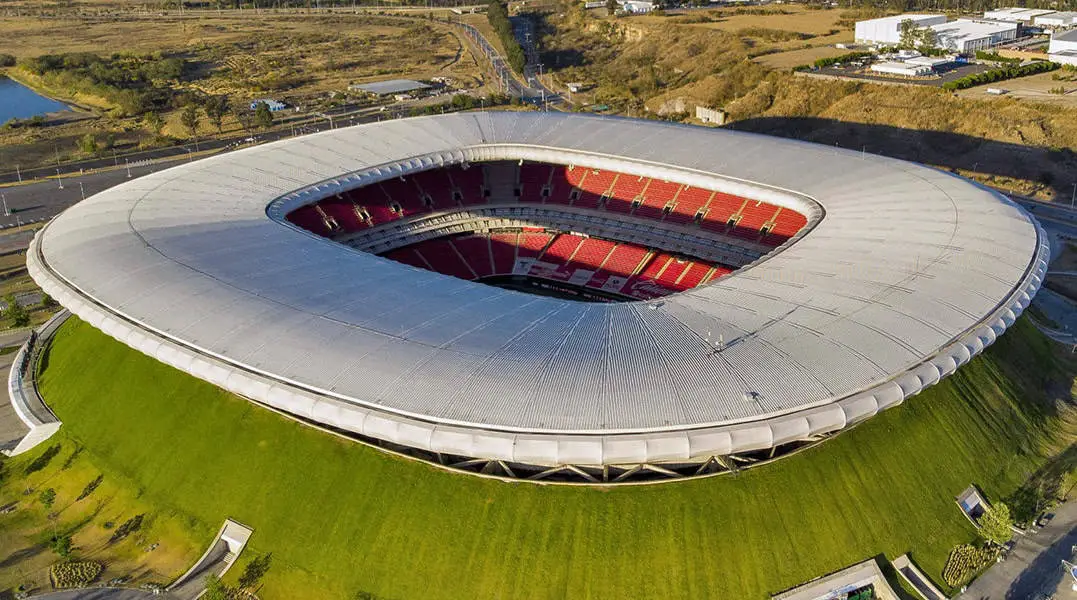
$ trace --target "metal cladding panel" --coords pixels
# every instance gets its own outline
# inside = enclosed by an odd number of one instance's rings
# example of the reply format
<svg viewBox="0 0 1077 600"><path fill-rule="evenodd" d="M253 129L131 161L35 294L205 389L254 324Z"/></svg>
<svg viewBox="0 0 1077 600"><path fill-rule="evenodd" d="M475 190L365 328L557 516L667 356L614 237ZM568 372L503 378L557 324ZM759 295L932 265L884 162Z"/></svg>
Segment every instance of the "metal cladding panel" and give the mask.
<svg viewBox="0 0 1077 600"><path fill-rule="evenodd" d="M995 340L1026 306L1040 285L1049 252L1042 232L1022 209L998 194L946 173L914 164L796 141L655 122L543 113L471 113L385 122L282 141L174 167L99 193L53 220L35 239L27 269L43 289L89 323L158 359L282 410L376 438L428 447L466 448L477 457L506 460L525 455L537 461L600 460L604 463L683 459L691 455L756 449L856 422L938 381ZM776 204L810 216L811 225L784 249L713 283L651 302L596 305L510 292L414 269L313 236L281 222L288 210L372 181L438 165L484 160L545 161L651 176ZM570 445L593 437L603 444L600 458L591 444Z"/></svg>

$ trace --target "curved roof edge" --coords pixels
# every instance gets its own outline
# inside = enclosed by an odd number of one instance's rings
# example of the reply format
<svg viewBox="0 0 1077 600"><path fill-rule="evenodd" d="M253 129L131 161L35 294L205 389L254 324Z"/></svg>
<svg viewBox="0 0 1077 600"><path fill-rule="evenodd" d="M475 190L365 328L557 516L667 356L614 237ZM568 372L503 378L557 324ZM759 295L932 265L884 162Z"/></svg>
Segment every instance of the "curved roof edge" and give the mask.
<svg viewBox="0 0 1077 600"><path fill-rule="evenodd" d="M177 339L130 320L87 295L50 269L39 248L48 226L37 233L27 253L28 272L43 290L81 319L128 346L173 367L239 395L295 415L347 431L422 450L479 458L548 466L567 465L601 465L676 462L709 455L726 455L771 448L782 444L840 430L898 404L949 375L996 340L1026 308L1044 280L1050 251L1044 229L1029 215L1037 233L1037 250L1021 281L996 310L926 360L880 384L827 405L801 410L794 414L730 425L690 428L654 433L592 434L521 433L440 424L358 406L241 367L183 344Z"/></svg>

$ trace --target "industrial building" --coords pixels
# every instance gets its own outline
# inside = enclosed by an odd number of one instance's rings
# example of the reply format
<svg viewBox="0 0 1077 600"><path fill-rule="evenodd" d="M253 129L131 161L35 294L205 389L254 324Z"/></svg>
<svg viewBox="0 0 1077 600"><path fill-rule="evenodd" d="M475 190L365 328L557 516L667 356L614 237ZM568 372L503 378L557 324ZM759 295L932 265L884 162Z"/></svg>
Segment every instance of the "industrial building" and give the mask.
<svg viewBox="0 0 1077 600"><path fill-rule="evenodd" d="M1003 8L984 12L983 19L1026 25L1032 25L1036 19L1057 12L1049 9L1036 9L1013 7Z"/></svg>
<svg viewBox="0 0 1077 600"><path fill-rule="evenodd" d="M1037 16L1034 20L1034 26L1050 29L1064 29L1074 27L1077 23L1077 12L1053 12L1047 15Z"/></svg>
<svg viewBox="0 0 1077 600"><path fill-rule="evenodd" d="M895 75L907 77L921 77L930 75L934 72L931 66L916 64L909 62L899 62L889 61L871 65L871 71L882 74Z"/></svg>
<svg viewBox="0 0 1077 600"><path fill-rule="evenodd" d="M938 46L958 53L970 55L979 50L984 50L1006 42L1016 40L1018 32L1018 24L1014 22L1005 22L975 19L958 19L947 23L931 25L937 36Z"/></svg>
<svg viewBox="0 0 1077 600"><path fill-rule="evenodd" d="M1051 38L1048 50L1049 57L1052 61L1064 64L1077 65L1077 29L1067 31L1054 33Z"/></svg>
<svg viewBox="0 0 1077 600"><path fill-rule="evenodd" d="M855 25L855 41L860 44L897 45L900 41L900 26L903 21L911 20L919 27L926 27L946 22L946 15L916 14L903 14L894 16L880 18L863 21L858 21Z"/></svg>

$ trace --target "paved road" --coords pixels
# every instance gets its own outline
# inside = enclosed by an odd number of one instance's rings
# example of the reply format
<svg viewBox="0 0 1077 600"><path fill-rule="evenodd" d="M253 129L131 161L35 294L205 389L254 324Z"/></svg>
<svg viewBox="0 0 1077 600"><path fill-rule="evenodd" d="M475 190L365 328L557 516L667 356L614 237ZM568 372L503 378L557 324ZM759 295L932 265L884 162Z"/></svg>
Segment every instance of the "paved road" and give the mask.
<svg viewBox="0 0 1077 600"><path fill-rule="evenodd" d="M0 354L0 374L3 378L3 391L0 395L0 449L13 449L29 433L29 429L16 413L7 393L7 379L16 353ZM30 329L26 329L18 331L0 334L0 347L20 345L29 337Z"/></svg>
<svg viewBox="0 0 1077 600"><path fill-rule="evenodd" d="M91 588L89 589L71 590L52 593L31 597L35 600L148 600L167 600L173 598L168 594L155 595L146 591L132 589L114 588Z"/></svg>
<svg viewBox="0 0 1077 600"><path fill-rule="evenodd" d="M1077 502L1069 502L1056 510L1049 524L1036 533L1018 537L1016 546L1005 561L995 565L970 585L964 593L958 596L958 600L1039 600L1049 598L1056 600L1077 600L1077 593L1070 588L1068 576L1061 566L1061 560L1073 560L1073 548L1077 541Z"/></svg>

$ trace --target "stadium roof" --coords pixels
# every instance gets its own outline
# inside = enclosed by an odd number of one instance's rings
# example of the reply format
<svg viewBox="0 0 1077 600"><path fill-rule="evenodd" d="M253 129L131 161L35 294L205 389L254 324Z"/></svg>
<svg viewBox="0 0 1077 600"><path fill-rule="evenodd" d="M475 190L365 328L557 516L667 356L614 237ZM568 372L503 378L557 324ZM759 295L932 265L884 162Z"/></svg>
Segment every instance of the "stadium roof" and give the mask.
<svg viewBox="0 0 1077 600"><path fill-rule="evenodd" d="M1021 208L998 194L942 171L854 151L732 131L559 113L483 112L389 121L295 138L185 164L109 189L67 210L38 234L29 252L28 269L44 290L80 317L136 349L225 388L308 419L395 443L444 453L545 465L643 463L766 448L844 427L901 401L952 372L1010 326L1039 287L1049 251L1040 228ZM707 285L655 301L599 304L535 296L448 277L357 251L288 225L282 215L303 204L380 179L444 164L483 160L533 160L648 174L796 208L812 219L799 238L767 259ZM709 341L724 339L720 353Z"/></svg>

